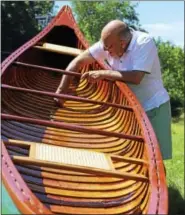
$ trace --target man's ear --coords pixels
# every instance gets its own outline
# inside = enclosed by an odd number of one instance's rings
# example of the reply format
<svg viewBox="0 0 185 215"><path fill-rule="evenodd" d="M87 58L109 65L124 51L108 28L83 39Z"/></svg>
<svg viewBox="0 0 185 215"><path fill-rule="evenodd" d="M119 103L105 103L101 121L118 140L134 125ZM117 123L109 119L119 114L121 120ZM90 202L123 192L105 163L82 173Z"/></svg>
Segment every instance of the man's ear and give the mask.
<svg viewBox="0 0 185 215"><path fill-rule="evenodd" d="M123 40L121 40L121 47L123 47L124 49L125 45L125 41Z"/></svg>

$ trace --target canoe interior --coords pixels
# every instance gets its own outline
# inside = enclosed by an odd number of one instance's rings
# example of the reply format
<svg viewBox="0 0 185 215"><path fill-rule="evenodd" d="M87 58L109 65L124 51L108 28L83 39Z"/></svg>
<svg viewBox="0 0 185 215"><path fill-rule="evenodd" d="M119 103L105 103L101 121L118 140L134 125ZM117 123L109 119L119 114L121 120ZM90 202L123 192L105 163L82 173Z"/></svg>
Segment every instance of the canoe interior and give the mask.
<svg viewBox="0 0 185 215"><path fill-rule="evenodd" d="M22 92L2 88L2 113L35 119L35 123L22 122L15 120L2 120L1 132L2 136L4 157L13 165L24 184L18 184L26 189L30 190L30 196L36 197L37 201L42 205L42 209L34 208L36 206L28 206L40 215L44 210L48 213L61 214L147 214L152 190L151 183L137 180L96 175L95 173L85 173L54 168L14 162L11 158L15 155L29 157L29 150L27 147L6 143L33 142L89 150L106 153L110 155L123 156L132 159L140 159L143 163L136 164L131 161L114 161L113 164L116 171L144 176L149 179L149 165L145 163L149 161L145 138L143 131L131 103L123 91L119 88L115 82L105 81L99 81L95 84L91 84L74 76L67 94L93 100L119 104L130 107L131 109L118 108L105 105L95 104L79 101L66 100L62 108L57 107L54 102L52 96L40 95L32 93ZM48 92L55 92L61 80L62 74L13 64L15 61L29 64L61 69L65 69L74 57L67 55L54 53L36 49L32 46L20 55L7 67L2 76L2 83L16 87ZM63 45L84 50L86 48L76 34L74 30L68 26L56 26L45 36L37 42L37 46L45 42L59 45ZM43 124L36 123L39 119L51 122L61 122L74 126L80 126L89 129L94 129L107 131L111 135L106 135L90 132L78 131L57 127L52 124L47 126ZM96 63L91 65L82 67L80 73L91 70L103 69L100 64ZM116 136L110 136L114 133L120 133L128 135L130 138L120 138ZM19 209L25 212L24 207L19 205ZM141 136L142 140L131 138ZM155 208L155 213L159 210Z"/></svg>

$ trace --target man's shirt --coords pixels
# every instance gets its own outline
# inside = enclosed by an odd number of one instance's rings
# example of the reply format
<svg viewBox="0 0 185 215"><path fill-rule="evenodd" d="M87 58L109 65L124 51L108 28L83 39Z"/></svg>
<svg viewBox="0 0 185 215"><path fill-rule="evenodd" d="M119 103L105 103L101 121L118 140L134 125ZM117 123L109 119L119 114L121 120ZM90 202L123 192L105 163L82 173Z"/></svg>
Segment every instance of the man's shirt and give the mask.
<svg viewBox="0 0 185 215"><path fill-rule="evenodd" d="M132 30L132 38L130 43L125 53L120 58L116 57L116 58L109 55L108 51L104 51L102 42L100 41L96 43L92 46L89 49L90 54L98 61L102 62L108 66L113 70L121 71L126 72L139 70L137 71L144 71L145 74L140 84L138 85L127 83L130 88L135 94L143 107L146 111L150 110L154 108L158 107L169 100L169 96L166 90L163 85L161 74L160 64L156 46L152 38L146 33Z"/></svg>

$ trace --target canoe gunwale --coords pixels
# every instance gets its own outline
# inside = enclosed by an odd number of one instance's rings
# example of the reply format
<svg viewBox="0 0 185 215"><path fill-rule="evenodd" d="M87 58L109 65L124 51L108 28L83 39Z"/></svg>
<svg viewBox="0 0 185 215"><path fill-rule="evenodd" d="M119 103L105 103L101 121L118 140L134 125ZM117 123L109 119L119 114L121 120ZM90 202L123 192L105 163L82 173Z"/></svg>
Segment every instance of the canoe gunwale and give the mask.
<svg viewBox="0 0 185 215"><path fill-rule="evenodd" d="M24 214L52 214L51 211L46 208L46 206L40 202L30 190L20 175L18 171L15 167L5 147L4 143L1 142L2 152L2 157L1 155L2 161L2 177L3 183L8 191L11 197L19 210Z"/></svg>
<svg viewBox="0 0 185 215"><path fill-rule="evenodd" d="M127 86L126 84L120 82L116 82L116 84L128 100L132 107L138 122L140 125L145 142L148 155L148 159L150 167L149 170L149 177L151 189L147 214L168 214L168 194L165 176L163 163L162 158L157 140L152 127L146 115L144 110L139 103L136 97ZM40 202L37 198L31 191L26 183L22 178L18 171L15 167L3 143L2 144L2 176L3 182L10 195L16 204L16 205L21 212L27 214L53 214L50 210L46 208L46 206ZM44 28L41 32L14 52L7 58L2 62L1 66L2 72L1 71L2 83L3 81L3 75L7 68L23 53L34 45L41 39L57 25L66 25L74 30L77 37L85 48L88 48L88 43L84 38L77 25L73 17L71 10L68 6L65 6L56 17L52 20L48 26ZM98 62L104 69L108 68L100 62Z"/></svg>
<svg viewBox="0 0 185 215"><path fill-rule="evenodd" d="M137 99L136 96L129 91L127 86L122 84L121 82L115 82L123 93L127 91L125 95L129 101L132 105L134 111L138 122L140 124L142 135L146 144L146 148L148 153L150 156L148 157L149 161L148 161L151 167L149 169L149 177L151 184L157 189L153 189L151 193L149 207L148 214L168 214L168 192L167 188L165 175L164 166L157 139L152 126L143 108L140 104L140 102L136 103ZM156 202L156 207L154 206L154 202ZM154 208L156 208L156 211L154 211ZM148 146L150 145L151 147Z"/></svg>

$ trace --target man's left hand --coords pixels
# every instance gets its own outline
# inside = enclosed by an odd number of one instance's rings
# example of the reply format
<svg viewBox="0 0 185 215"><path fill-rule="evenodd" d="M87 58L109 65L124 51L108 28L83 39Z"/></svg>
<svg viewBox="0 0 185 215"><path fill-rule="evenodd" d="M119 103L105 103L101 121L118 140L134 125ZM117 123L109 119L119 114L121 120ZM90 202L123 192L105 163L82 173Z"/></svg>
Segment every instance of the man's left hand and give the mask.
<svg viewBox="0 0 185 215"><path fill-rule="evenodd" d="M101 80L105 78L104 73L104 71L100 70L93 70L95 71L84 72L86 73L82 74L81 79L87 78L87 79L89 82L94 83L99 80Z"/></svg>

